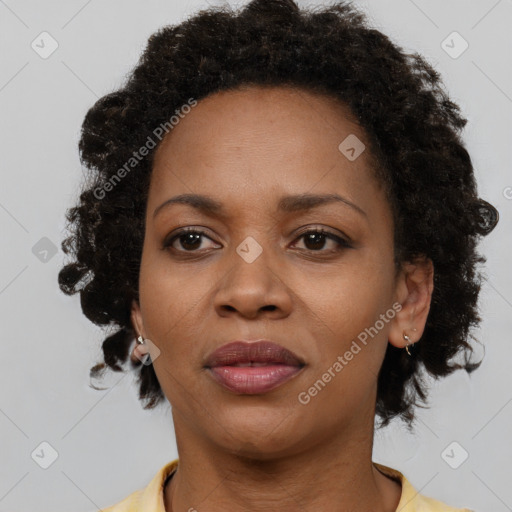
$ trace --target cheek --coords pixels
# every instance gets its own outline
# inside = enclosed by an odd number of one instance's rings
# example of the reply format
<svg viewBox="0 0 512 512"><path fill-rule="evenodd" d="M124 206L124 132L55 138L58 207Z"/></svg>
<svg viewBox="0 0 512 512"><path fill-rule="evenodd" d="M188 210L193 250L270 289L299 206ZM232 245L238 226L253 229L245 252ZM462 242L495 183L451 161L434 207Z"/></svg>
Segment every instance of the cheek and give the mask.
<svg viewBox="0 0 512 512"><path fill-rule="evenodd" d="M172 271L170 264L162 268L160 261L153 263L149 259L141 266L140 283L140 301L146 334L160 350L160 355L153 363L155 373L166 398L181 410L186 410L194 401L193 397L200 392L194 388L200 384L196 373L200 371L201 345L198 341L204 333L200 333L200 321L201 313L199 309L204 302L206 290L200 287L209 281L204 274L198 274L195 279L185 279L184 274ZM202 411L196 411L198 415Z"/></svg>
<svg viewBox="0 0 512 512"><path fill-rule="evenodd" d="M387 337L394 312L391 308L392 282L388 265L378 264L355 266L349 270L333 275L328 285L315 297L310 296L309 303L315 305L311 320L315 325L315 335L319 357L314 369L315 378L320 378L329 370L336 375L326 392L322 392L325 400L338 402L340 395L349 409L359 401L364 402L373 388L388 344ZM349 394L345 396L346 390L350 390Z"/></svg>
<svg viewBox="0 0 512 512"><path fill-rule="evenodd" d="M303 392L309 393L308 389L319 396L311 402L317 416L323 418L327 424L335 419L339 420L362 406L363 410L373 399L378 375L387 346L387 335L394 313L389 302L391 287L387 269L376 267L372 269L362 266L350 272L333 275L328 286L324 286L322 291L310 296L308 300L312 306L307 323L312 322L318 357L311 368L311 375ZM327 383L319 393L315 389L323 384L315 385L320 380ZM381 320L381 315L385 316L386 321Z"/></svg>
<svg viewBox="0 0 512 512"><path fill-rule="evenodd" d="M326 281L316 289L315 293L310 295L309 304L314 305L315 311L327 325L335 327L335 332L345 333L346 336L357 334L353 329L363 329L373 324L380 314L385 312L386 308L390 307L389 300L392 295L392 281L389 276L391 272L390 266L379 263L365 263L362 257L358 263L345 268L340 268L338 272L333 272Z"/></svg>
<svg viewBox="0 0 512 512"><path fill-rule="evenodd" d="M197 271L192 279L190 274L180 271L176 265L172 265L163 255L154 256L144 256L141 263L140 280L140 300L145 329L148 337L154 341L165 356L171 356L175 359L181 352L190 351L192 345L186 341L193 336L198 324L198 312L207 292L208 286L212 285L204 272Z"/></svg>

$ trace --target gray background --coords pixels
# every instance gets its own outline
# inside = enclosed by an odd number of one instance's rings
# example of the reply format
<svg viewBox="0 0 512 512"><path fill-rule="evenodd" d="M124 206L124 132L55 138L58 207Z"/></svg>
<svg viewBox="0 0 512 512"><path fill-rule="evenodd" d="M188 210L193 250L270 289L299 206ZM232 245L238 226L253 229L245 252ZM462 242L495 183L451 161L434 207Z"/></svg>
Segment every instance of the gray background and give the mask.
<svg viewBox="0 0 512 512"><path fill-rule="evenodd" d="M87 109L101 96L118 87L139 56L150 34L165 24L175 24L208 3L201 1L124 0L0 1L0 109L1 158L0 221L3 239L0 270L0 298L2 353L0 360L0 511L92 511L116 503L135 490L145 486L160 467L177 456L169 405L150 412L141 410L132 374L115 374L110 378L111 388L99 392L88 387L88 369L99 360L102 332L82 316L78 296L66 297L57 288L57 274L65 259L59 245L63 235L65 210L74 203L82 175L77 149L80 126ZM497 207L502 220L494 232L480 245L487 257L486 280L481 296L483 323L475 335L485 343L486 357L480 369L470 377L462 371L432 384L431 409L417 411L420 419L416 433L410 435L399 422L375 435L374 460L401 470L420 492L459 507L466 506L482 512L512 511L511 428L512 408L510 319L512 315L512 276L509 265L512 248L512 176L509 153L512 140L512 85L510 64L512 8L511 0L454 1L436 0L356 1L375 25L408 50L418 50L440 71L452 98L459 103L469 122L463 134L475 166L481 195ZM44 30L50 33L60 46L45 60L30 45ZM454 30L470 44L465 52L453 59L441 45ZM45 441L57 451L58 459L44 470L30 456L36 449L38 463L49 462L50 449L38 446ZM461 50L461 39L448 39L452 54ZM448 463L459 464L465 452L470 456L455 470ZM454 450L444 451L455 440Z"/></svg>

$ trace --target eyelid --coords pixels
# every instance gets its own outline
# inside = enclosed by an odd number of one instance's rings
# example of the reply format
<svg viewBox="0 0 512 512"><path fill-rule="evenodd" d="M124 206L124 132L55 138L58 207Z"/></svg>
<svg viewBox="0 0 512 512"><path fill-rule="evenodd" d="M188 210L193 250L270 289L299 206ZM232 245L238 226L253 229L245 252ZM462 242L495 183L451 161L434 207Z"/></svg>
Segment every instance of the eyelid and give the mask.
<svg viewBox="0 0 512 512"><path fill-rule="evenodd" d="M314 226L309 225L294 235L293 243L310 233L314 233L324 235L326 239L334 240L338 245L337 249L334 250L335 252L354 247L352 240L345 234L338 234L321 226ZM162 244L162 251L172 247L175 240L187 233L192 232L208 239L215 243L218 243L209 236L207 229L197 226L187 226L173 231L172 233L166 236ZM328 251L321 249L316 251L314 250L302 249L312 253L316 253L320 254L333 251ZM190 251L182 250L178 250L176 252L193 254L203 252L196 250Z"/></svg>
<svg viewBox="0 0 512 512"><path fill-rule="evenodd" d="M348 248L353 247L353 243L350 237L341 232L335 232L329 228L327 228L320 226L314 226L309 225L302 231L296 234L295 239L297 239L311 232L324 234L328 238L333 239L339 242L343 246Z"/></svg>
<svg viewBox="0 0 512 512"><path fill-rule="evenodd" d="M171 246L174 241L181 236L189 232L195 233L207 238L211 240L216 243L208 233L208 229L198 226L187 226L182 228L178 228L165 237L162 243L162 249L166 249ZM179 251L182 252L197 252L195 251Z"/></svg>

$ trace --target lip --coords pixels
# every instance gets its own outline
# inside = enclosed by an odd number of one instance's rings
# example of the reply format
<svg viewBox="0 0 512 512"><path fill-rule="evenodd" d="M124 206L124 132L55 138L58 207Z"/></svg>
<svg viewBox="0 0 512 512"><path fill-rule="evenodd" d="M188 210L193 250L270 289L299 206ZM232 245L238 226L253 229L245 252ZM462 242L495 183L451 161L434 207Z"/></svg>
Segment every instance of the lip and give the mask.
<svg viewBox="0 0 512 512"><path fill-rule="evenodd" d="M256 341L235 341L222 346L211 353L206 362L205 367L214 380L226 389L239 394L260 394L275 389L299 373L305 365L304 361L298 356L284 347L273 342L264 340Z"/></svg>

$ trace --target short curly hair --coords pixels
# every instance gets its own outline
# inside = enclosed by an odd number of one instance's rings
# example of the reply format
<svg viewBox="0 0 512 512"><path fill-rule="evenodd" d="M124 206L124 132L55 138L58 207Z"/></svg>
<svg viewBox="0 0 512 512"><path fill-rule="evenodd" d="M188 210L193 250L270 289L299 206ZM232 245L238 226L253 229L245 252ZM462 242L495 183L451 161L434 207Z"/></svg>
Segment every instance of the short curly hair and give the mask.
<svg viewBox="0 0 512 512"><path fill-rule="evenodd" d="M112 179L146 142L158 126L162 126L192 97L197 101L213 93L248 86L288 86L330 96L347 106L367 134L379 181L384 184L394 219L394 256L397 265L424 255L432 260L435 271L432 301L421 343L414 344L412 357L388 343L378 380L376 410L383 427L396 415L412 426L415 406L426 399L426 385L422 379L420 362L435 379L462 368L469 373L482 364L469 362L471 329L480 322L477 301L483 278L477 266L487 260L476 252L477 240L491 231L499 218L496 208L478 197L472 163L459 134L467 122L446 93L438 73L418 53L407 53L376 29L370 27L364 15L347 2L301 10L293 0L254 0L240 10L223 7L204 9L179 25L163 27L151 36L139 60L121 88L100 98L85 115L79 145L81 162L88 170L78 204L66 212L68 236L62 243L62 250L74 258L59 271L59 288L66 294L80 293L82 311L94 324L116 328L102 343L104 361L90 369L93 377L108 368L123 372L135 334L130 318L131 301L138 300L138 281L145 226L145 210L155 147L112 187ZM138 364L139 397L147 410L165 398L152 365ZM463 365L449 360L462 351L465 357Z"/></svg>

